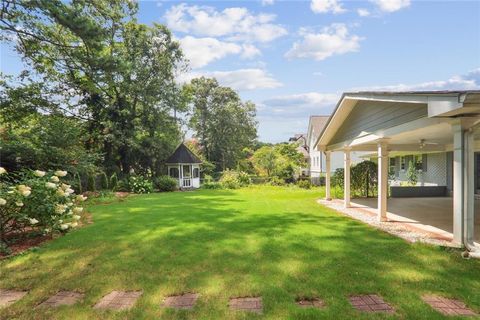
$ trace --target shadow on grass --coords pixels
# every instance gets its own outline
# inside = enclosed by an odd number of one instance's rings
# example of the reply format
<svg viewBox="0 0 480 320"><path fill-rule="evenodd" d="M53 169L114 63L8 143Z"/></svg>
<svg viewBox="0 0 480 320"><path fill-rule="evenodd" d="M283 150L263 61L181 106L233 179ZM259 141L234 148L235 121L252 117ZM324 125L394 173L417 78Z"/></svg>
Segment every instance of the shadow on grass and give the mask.
<svg viewBox="0 0 480 320"><path fill-rule="evenodd" d="M0 310L0 316L22 316L29 318L25 311L59 289L79 290L87 293L85 301L74 308L78 315L86 318L99 315L89 307L110 290L144 290L144 295L135 308L119 315L107 313L101 317L112 318L128 315L130 319L160 317L164 319L193 318L218 319L255 318L260 316L247 316L229 311L226 306L229 297L258 295L264 298L264 318L278 319L353 318L372 318L355 312L348 304L347 298L349 294L378 293L395 306L398 313L392 317L429 319L441 316L420 301L419 296L424 293L435 292L463 299L472 307L480 310L480 263L461 260L457 253L443 252L436 248L410 244L316 205L313 193L283 189L247 190L238 191L206 191L189 193L156 194L132 198L122 203L93 207L94 224L65 236L34 253L1 263L0 287L31 288L31 294L22 301L5 310ZM198 307L188 313L160 309L159 304L165 296L183 292L198 292L202 294ZM328 307L324 310L305 310L296 308L294 301L297 296L321 297L326 300ZM46 310L44 315L67 315L68 308L55 312ZM393 316L373 315L379 319Z"/></svg>

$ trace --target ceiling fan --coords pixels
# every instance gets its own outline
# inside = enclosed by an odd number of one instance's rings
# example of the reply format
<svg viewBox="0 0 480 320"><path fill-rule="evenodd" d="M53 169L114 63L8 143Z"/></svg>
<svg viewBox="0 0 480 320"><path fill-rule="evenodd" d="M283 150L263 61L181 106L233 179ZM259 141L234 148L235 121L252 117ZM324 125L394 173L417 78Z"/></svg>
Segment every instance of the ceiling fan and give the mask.
<svg viewBox="0 0 480 320"><path fill-rule="evenodd" d="M419 145L420 149L423 149L425 146L430 145L439 145L439 143L433 142L428 142L424 139L420 139L419 141Z"/></svg>

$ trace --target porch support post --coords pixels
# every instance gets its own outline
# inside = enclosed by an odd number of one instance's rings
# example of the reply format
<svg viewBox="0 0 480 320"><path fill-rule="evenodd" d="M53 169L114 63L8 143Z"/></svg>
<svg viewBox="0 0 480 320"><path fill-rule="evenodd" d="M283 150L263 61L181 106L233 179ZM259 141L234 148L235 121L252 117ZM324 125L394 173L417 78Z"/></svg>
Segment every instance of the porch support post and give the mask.
<svg viewBox="0 0 480 320"><path fill-rule="evenodd" d="M387 147L388 145L387 141L383 140L378 142L378 196L377 217L379 221L387 221L387 208L388 186L388 174L389 160Z"/></svg>
<svg viewBox="0 0 480 320"><path fill-rule="evenodd" d="M462 236L463 232L462 228L463 198L463 189L464 185L463 180L463 156L464 152L463 129L461 123L459 122L452 125L453 139L453 242L459 245L462 245Z"/></svg>
<svg viewBox="0 0 480 320"><path fill-rule="evenodd" d="M344 148L344 207L346 208L350 207L350 166L351 162L350 155L350 148L346 148L345 150Z"/></svg>
<svg viewBox="0 0 480 320"><path fill-rule="evenodd" d="M331 153L330 151L326 151L325 154L326 171L325 172L325 186L326 200L331 200L331 160L330 162Z"/></svg>
<svg viewBox="0 0 480 320"><path fill-rule="evenodd" d="M472 247L474 246L474 202L475 198L474 192L475 188L474 179L474 160L475 162L474 153L474 137L473 130L470 129L465 136L465 151L464 190L464 228L465 236L464 240L466 245Z"/></svg>

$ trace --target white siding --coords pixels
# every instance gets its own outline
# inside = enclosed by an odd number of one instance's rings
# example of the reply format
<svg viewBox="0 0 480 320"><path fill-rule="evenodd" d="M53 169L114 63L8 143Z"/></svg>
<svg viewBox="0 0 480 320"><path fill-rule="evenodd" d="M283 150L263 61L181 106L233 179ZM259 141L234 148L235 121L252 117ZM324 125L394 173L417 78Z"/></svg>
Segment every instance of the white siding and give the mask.
<svg viewBox="0 0 480 320"><path fill-rule="evenodd" d="M427 155L427 168L426 172L418 172L418 185L433 186L447 186L447 157L446 153L432 153ZM408 181L406 175L406 170L399 170L398 175L395 179L395 183L406 182ZM396 161L400 161L398 157ZM399 166L396 167L399 168Z"/></svg>

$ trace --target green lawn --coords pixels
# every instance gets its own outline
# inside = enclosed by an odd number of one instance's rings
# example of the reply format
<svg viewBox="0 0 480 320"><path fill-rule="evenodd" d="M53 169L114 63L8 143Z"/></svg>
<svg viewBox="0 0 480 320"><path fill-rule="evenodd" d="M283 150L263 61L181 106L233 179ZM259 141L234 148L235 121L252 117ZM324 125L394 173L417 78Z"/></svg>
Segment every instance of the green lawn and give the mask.
<svg viewBox="0 0 480 320"><path fill-rule="evenodd" d="M444 318L419 299L423 293L433 293L460 298L476 311L480 311L480 260L462 260L458 251L449 251L425 245L413 245L338 214L317 204L315 200L322 195L319 189L310 190L276 187L253 187L240 190L209 190L132 196L124 201L90 206L94 223L44 245L40 249L0 262L0 288L29 289L30 293L17 303L0 311L0 319L292 319L381 319L385 318L418 319ZM91 308L100 298L111 291L121 289L145 291L132 310L119 312L98 311ZM347 299L350 294L379 293L398 310L394 316L381 314L365 315L353 310ZM32 308L60 289L86 292L85 300L78 305L51 310ZM263 296L264 315L257 315L231 312L227 307L229 296ZM201 296L196 307L188 311L166 310L158 307L164 297L183 292L199 292ZM325 310L299 309L294 303L296 296L319 297L327 302Z"/></svg>

